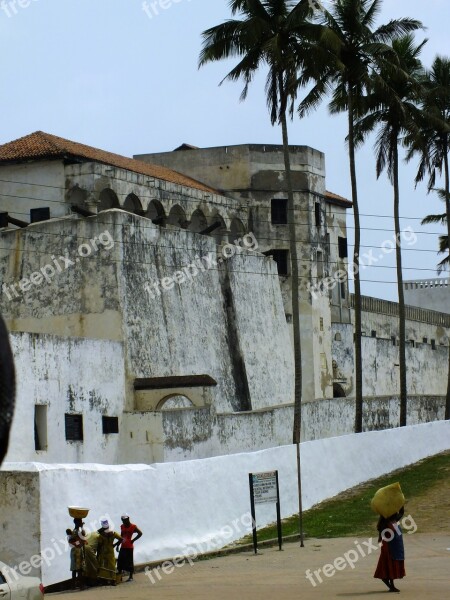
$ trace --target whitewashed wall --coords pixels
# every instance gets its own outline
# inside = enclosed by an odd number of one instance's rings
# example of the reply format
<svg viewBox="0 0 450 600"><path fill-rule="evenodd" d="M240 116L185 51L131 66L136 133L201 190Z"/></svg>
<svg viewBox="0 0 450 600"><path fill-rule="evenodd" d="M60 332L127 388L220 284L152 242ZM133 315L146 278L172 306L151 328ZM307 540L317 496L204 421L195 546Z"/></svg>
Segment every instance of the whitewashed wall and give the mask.
<svg viewBox="0 0 450 600"><path fill-rule="evenodd" d="M278 469L280 478L281 510L284 517L294 514L298 507L295 446L290 445L251 453L233 455L180 463L107 467L99 465L4 465L3 470L19 469L39 472L41 508L41 551L64 538L64 531L71 521L67 513L67 505L85 505L91 509L87 524L94 519L96 527L101 516L109 515L115 527L119 526L121 513L126 510L145 533L136 545L136 564L182 554L190 546L195 549L219 537L223 527L230 526L235 533L222 541L223 545L244 534L246 527L236 521L249 512L248 473ZM306 442L301 445L303 489L303 501L305 509L348 488L450 448L450 421L442 421L412 427ZM43 564L42 575L45 586L69 577L69 555L56 553L50 566ZM275 506L267 505L257 509L257 521L261 526L275 520ZM12 542L0 537L0 555L3 546ZM16 518L20 524L21 513Z"/></svg>
<svg viewBox="0 0 450 600"><path fill-rule="evenodd" d="M11 431L10 443L6 461L73 462L119 463L119 434L102 434L102 415L119 417L119 432L121 427L124 399L124 361L122 344L118 342L77 338L64 339L56 336L21 333L12 333L10 337L16 365L17 381L16 408ZM36 451L34 435L34 412L36 404L47 406L47 450ZM66 441L65 436L65 413L83 414L84 442Z"/></svg>

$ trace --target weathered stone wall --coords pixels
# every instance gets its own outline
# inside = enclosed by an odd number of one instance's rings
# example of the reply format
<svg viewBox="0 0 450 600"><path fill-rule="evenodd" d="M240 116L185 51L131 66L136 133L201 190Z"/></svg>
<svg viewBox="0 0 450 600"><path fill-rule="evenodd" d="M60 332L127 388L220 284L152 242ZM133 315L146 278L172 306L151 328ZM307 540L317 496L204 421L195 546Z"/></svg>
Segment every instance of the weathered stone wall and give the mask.
<svg viewBox="0 0 450 600"><path fill-rule="evenodd" d="M100 339L123 343L126 386L121 409L128 412L136 410L133 386L135 378L193 375L210 375L218 384L211 388L211 403L216 411L234 412L292 402L292 360L288 334L275 266L271 260L246 248L252 246L227 247L232 256L228 259L212 238L182 230L167 230L154 225L150 220L116 209L85 219L74 217L40 223L23 230L3 232L0 256L0 283L6 286L1 297L1 309L10 330L49 334L72 338ZM103 385L102 362L108 359L102 351L91 372L94 387ZM39 285L31 285L32 274L38 274L47 265L53 265L54 274L47 280L42 276ZM57 269L54 262L62 255L71 261L67 268ZM169 280L193 263L182 281ZM81 256L79 250L85 243L92 247L88 257ZM71 363L70 352L65 352L67 364ZM115 370L107 371L114 382ZM72 374L75 383L79 378L79 372ZM93 240L97 240L97 250L92 249ZM121 370L117 368L117 376L122 377ZM53 398L60 390L50 392Z"/></svg>
<svg viewBox="0 0 450 600"><path fill-rule="evenodd" d="M406 323L406 339L408 343L406 349L407 379L408 393L414 395L445 395L447 384L448 358L450 330L442 320L440 314L428 312L429 322L423 321L408 319ZM372 312L364 311L362 317L364 335L362 339L363 363L363 395L368 396L396 396L399 392L399 359L398 336L398 317L380 312ZM347 396L354 396L354 369L353 324L332 323L332 352L334 364L334 382L340 385ZM385 303L390 306L395 303Z"/></svg>
<svg viewBox="0 0 450 600"><path fill-rule="evenodd" d="M210 407L142 413L138 415L124 415L124 428L133 432L133 438L124 455L124 461L137 463L188 460L230 454L292 443L293 415L293 406L289 405L240 414L214 414ZM302 441L307 441L351 434L354 430L355 410L354 398L336 398L302 402ZM369 397L364 400L363 413L363 431L372 431L396 428L399 424L399 397ZM444 419L445 396L417 396L411 395L408 400L407 415L407 425L421 424ZM152 439L146 439L149 428L160 433Z"/></svg>
<svg viewBox="0 0 450 600"><path fill-rule="evenodd" d="M24 560L29 560L31 556L39 554L41 550L40 514L41 506L39 476L38 472L31 472L27 470L23 472L10 472L4 467L0 474L0 506L1 522L0 551L1 561L12 567L17 566ZM34 569L31 574L40 575L40 569ZM50 504L50 497L44 505L47 510Z"/></svg>

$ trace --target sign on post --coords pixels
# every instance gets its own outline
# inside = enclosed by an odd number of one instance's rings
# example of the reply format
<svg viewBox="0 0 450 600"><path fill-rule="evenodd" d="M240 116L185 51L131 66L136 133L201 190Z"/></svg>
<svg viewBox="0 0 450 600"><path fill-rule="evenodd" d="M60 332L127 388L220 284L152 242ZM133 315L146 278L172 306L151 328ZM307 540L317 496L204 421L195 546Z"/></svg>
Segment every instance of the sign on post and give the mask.
<svg viewBox="0 0 450 600"><path fill-rule="evenodd" d="M277 526L279 549L282 550L282 534L281 527L280 504L279 494L278 471L273 471L258 473L249 473L250 500L251 504L253 539L254 552L257 554L257 541L256 518L256 512L255 508L256 504L276 503Z"/></svg>

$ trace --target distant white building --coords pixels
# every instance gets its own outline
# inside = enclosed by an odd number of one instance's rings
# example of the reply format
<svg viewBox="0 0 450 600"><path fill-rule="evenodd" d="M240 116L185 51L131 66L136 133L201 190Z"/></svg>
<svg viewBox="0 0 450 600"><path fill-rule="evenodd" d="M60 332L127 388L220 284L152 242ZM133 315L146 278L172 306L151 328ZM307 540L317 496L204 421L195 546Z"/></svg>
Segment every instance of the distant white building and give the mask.
<svg viewBox="0 0 450 600"><path fill-rule="evenodd" d="M410 305L424 308L450 314L450 278L437 278L435 279L405 281L404 286L405 302Z"/></svg>

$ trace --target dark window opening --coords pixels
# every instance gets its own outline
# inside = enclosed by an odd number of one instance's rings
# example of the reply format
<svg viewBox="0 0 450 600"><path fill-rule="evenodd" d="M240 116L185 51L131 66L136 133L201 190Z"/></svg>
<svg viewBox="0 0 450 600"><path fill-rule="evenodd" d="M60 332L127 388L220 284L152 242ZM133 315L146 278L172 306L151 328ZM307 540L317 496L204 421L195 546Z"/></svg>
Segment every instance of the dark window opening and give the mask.
<svg viewBox="0 0 450 600"><path fill-rule="evenodd" d="M83 441L83 415L65 414L65 433L67 441Z"/></svg>
<svg viewBox="0 0 450 600"><path fill-rule="evenodd" d="M371 332L371 336L372 338L376 338L377 337L377 333L376 330L372 330Z"/></svg>
<svg viewBox="0 0 450 600"><path fill-rule="evenodd" d="M415 346L415 340L411 339L410 341L409 339L410 346L414 348Z"/></svg>
<svg viewBox="0 0 450 600"><path fill-rule="evenodd" d="M432 350L435 350L436 348L436 343L435 339L431 339L431 346Z"/></svg>
<svg viewBox="0 0 450 600"><path fill-rule="evenodd" d="M339 235L338 240L338 246L339 258L347 258L348 256L348 251L347 238L341 237Z"/></svg>
<svg viewBox="0 0 450 600"><path fill-rule="evenodd" d="M333 397L335 398L346 397L346 394L343 388L340 384L336 383L334 383L333 386Z"/></svg>
<svg viewBox="0 0 450 600"><path fill-rule="evenodd" d="M278 275L282 275L284 276L288 275L288 268L289 250L271 250L264 253L268 256L271 256L277 265L278 271Z"/></svg>
<svg viewBox="0 0 450 600"><path fill-rule="evenodd" d="M393 346L396 346L396 336L391 336L391 341Z"/></svg>
<svg viewBox="0 0 450 600"><path fill-rule="evenodd" d="M119 432L119 422L118 417L116 417L102 416L102 426L103 434L118 434Z"/></svg>
<svg viewBox="0 0 450 600"><path fill-rule="evenodd" d="M423 338L423 343L426 344L428 343L428 338L426 337Z"/></svg>
<svg viewBox="0 0 450 600"><path fill-rule="evenodd" d="M323 278L324 276L324 263L323 254L321 251L317 251L316 258L317 256L317 277L319 278Z"/></svg>
<svg viewBox="0 0 450 600"><path fill-rule="evenodd" d="M47 450L47 405L35 405L34 426L35 451L43 451Z"/></svg>
<svg viewBox="0 0 450 600"><path fill-rule="evenodd" d="M288 224L288 199L271 199L271 220L272 224Z"/></svg>
<svg viewBox="0 0 450 600"><path fill-rule="evenodd" d="M346 286L345 282L340 282L340 289L341 299L345 299L346 297Z"/></svg>
<svg viewBox="0 0 450 600"><path fill-rule="evenodd" d="M316 202L315 205L315 225L320 228L322 219L321 218L321 207L319 202Z"/></svg>

